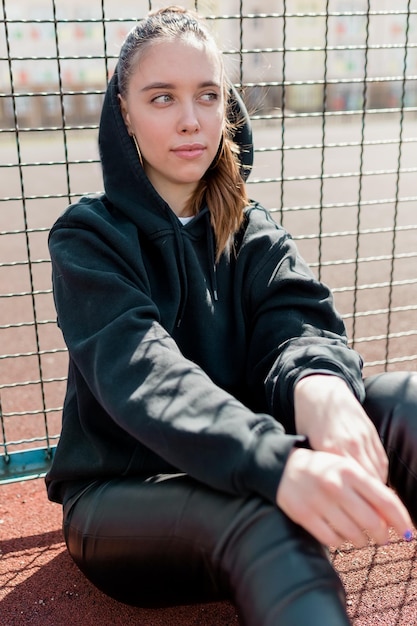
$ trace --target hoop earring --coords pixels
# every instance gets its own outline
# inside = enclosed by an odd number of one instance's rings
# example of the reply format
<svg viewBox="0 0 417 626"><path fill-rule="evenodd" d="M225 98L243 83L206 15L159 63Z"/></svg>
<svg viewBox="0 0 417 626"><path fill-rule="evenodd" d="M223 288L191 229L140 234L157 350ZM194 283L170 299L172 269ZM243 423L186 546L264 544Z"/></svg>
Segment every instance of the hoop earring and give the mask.
<svg viewBox="0 0 417 626"><path fill-rule="evenodd" d="M131 136L135 145L139 160L140 163L143 169L143 159L138 143L135 135L133 133Z"/></svg>

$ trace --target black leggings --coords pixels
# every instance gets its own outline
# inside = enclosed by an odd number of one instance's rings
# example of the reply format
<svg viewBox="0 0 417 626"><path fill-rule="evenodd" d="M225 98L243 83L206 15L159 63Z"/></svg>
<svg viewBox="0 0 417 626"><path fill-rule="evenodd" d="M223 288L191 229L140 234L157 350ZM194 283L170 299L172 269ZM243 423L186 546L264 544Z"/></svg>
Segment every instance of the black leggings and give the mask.
<svg viewBox="0 0 417 626"><path fill-rule="evenodd" d="M350 623L346 611L342 584L329 559L326 549L273 505L254 495L246 498L235 497L210 489L183 474L153 476L147 479L123 478L94 483L68 501L64 509L64 529L69 552L84 574L102 591L122 602L143 607L182 604L229 599L236 604L242 626L346 626ZM413 519L417 520L416 478L417 474L417 375L393 373L367 379L365 408L378 430L390 458L390 482L408 506Z"/></svg>

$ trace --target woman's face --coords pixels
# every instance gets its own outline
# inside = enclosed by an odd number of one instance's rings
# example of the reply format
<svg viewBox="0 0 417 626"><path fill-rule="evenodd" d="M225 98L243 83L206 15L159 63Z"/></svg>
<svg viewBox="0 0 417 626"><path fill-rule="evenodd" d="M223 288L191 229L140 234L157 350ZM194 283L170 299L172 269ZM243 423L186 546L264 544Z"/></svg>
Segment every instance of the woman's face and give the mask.
<svg viewBox="0 0 417 626"><path fill-rule="evenodd" d="M181 200L189 197L215 157L220 143L224 121L223 71L218 52L191 37L190 38L152 44L140 59L130 79L126 98L120 98L122 113L129 132L135 135L142 154L145 172L160 195L175 209L175 205L181 205Z"/></svg>

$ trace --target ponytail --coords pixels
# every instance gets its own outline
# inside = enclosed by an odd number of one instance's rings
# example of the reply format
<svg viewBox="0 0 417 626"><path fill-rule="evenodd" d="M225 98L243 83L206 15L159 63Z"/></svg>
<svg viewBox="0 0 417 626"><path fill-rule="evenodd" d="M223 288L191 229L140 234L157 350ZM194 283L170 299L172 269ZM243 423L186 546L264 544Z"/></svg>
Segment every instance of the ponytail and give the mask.
<svg viewBox="0 0 417 626"><path fill-rule="evenodd" d="M214 231L216 242L216 261L218 262L223 252L230 251L232 237L239 229L243 221L243 210L249 201L247 195L246 186L241 174L241 167L239 159L239 147L229 138L230 130L225 130L218 153L213 163L199 184L189 203L188 209L193 214L197 214L204 200L209 208L211 223Z"/></svg>

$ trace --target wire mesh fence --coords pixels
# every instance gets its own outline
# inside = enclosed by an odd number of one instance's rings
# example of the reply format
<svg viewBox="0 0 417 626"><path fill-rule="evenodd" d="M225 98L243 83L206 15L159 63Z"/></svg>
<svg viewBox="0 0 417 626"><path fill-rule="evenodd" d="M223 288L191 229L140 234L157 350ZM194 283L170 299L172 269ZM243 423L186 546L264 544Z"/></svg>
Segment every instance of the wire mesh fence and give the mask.
<svg viewBox="0 0 417 626"><path fill-rule="evenodd" d="M366 374L395 369L416 369L417 354L417 0L291 0L221 0L182 2L206 15L224 51L228 73L245 98L252 117L255 146L255 166L248 183L250 195L261 201L292 234L315 272L334 289L337 306L345 319L352 345L363 354ZM77 0L1 0L0 25L0 480L9 481L43 474L50 462L59 434L67 364L66 351L55 321L47 245L48 230L61 211L82 195L103 189L96 142L101 101L124 37L136 20L167 2L92 0L88 3Z"/></svg>

